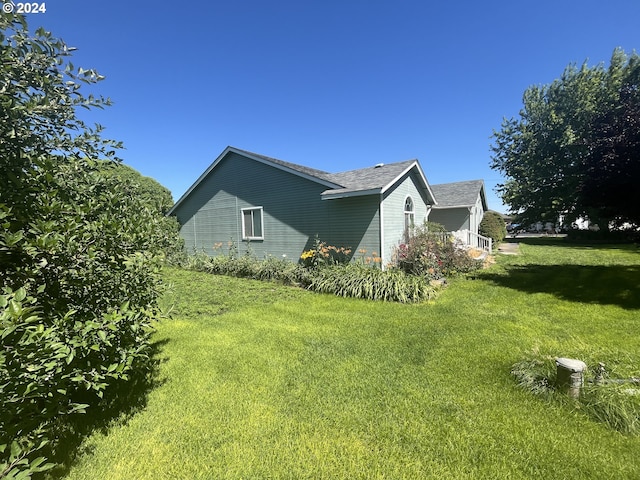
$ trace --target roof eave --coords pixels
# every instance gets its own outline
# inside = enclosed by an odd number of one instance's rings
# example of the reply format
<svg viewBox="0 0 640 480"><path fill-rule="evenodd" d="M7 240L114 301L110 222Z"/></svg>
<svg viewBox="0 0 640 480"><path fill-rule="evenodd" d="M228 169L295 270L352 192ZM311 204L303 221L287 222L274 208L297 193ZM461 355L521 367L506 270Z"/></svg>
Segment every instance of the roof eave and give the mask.
<svg viewBox="0 0 640 480"><path fill-rule="evenodd" d="M465 208L469 209L473 207L473 205L469 204L462 204L460 205L449 205L435 206L434 209L446 209L461 208Z"/></svg>
<svg viewBox="0 0 640 480"><path fill-rule="evenodd" d="M332 200L336 199L363 196L378 194L381 194L382 192L380 188L374 188L376 189L360 190L349 191L330 193L332 192L328 191L321 193L321 200Z"/></svg>

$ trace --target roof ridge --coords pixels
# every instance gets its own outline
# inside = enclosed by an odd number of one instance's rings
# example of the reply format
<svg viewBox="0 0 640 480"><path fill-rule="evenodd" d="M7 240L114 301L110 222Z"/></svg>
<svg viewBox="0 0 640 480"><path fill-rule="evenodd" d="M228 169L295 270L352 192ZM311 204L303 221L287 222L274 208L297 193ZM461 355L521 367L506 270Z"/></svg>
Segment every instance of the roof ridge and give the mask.
<svg viewBox="0 0 640 480"><path fill-rule="evenodd" d="M334 173L331 175L338 175L347 173L351 173L361 171L388 166L393 166L403 164L407 164L419 161L416 159L411 159L407 160L389 163L382 163L375 165L354 169Z"/></svg>

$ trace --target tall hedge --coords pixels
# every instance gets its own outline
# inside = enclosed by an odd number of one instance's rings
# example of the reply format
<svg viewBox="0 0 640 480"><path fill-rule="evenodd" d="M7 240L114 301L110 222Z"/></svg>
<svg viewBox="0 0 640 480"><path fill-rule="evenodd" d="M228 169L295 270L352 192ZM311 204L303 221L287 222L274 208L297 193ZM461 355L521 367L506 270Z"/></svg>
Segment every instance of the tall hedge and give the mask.
<svg viewBox="0 0 640 480"><path fill-rule="evenodd" d="M48 468L42 447L56 442L56 429L66 417L97 406L110 387L149 365L151 323L157 313L157 300L160 293L159 267L168 233L162 224L166 220L143 201L134 184L120 182L101 173L92 158L112 158L118 143L100 138L101 127L90 128L75 116L77 106L107 106L107 99L81 96L81 84L97 82L101 77L95 71L78 69L65 62L72 50L43 29L31 36L23 18L0 13L0 209L0 406L0 478L28 478L34 472Z"/></svg>

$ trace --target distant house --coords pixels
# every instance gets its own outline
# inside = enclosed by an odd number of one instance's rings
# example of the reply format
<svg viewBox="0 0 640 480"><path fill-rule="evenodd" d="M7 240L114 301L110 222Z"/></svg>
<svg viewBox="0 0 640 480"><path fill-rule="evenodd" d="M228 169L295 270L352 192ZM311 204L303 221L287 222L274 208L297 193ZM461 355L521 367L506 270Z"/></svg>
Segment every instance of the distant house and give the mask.
<svg viewBox="0 0 640 480"><path fill-rule="evenodd" d="M177 202L168 214L176 216L181 226L180 232L188 249L214 254L214 246L235 242L241 253L249 247L257 256L268 255L297 260L303 251L312 248L316 237L330 245L348 247L356 257L362 251L380 256L383 265L390 263L395 248L403 239L409 227L427 221L439 203L417 160L375 165L367 168L337 173L330 173L249 152L233 147L227 147Z"/></svg>
<svg viewBox="0 0 640 480"><path fill-rule="evenodd" d="M484 184L483 180L474 180L432 185L431 187L438 201L438 205L434 207L429 220L441 224L449 231L468 230L476 234L484 214L488 209Z"/></svg>

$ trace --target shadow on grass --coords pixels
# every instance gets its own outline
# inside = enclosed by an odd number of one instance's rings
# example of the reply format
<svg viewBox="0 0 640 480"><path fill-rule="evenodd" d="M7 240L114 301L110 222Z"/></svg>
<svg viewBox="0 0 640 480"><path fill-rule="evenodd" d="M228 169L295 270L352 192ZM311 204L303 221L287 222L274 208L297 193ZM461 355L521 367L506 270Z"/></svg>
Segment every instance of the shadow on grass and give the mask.
<svg viewBox="0 0 640 480"><path fill-rule="evenodd" d="M502 241L506 243L518 243L539 246L549 246L573 248L601 249L605 249L609 248L617 250L621 250L640 253L640 244L633 242L596 242L573 240L568 239L566 236L542 235L538 236L515 236L517 237L508 236Z"/></svg>
<svg viewBox="0 0 640 480"><path fill-rule="evenodd" d="M636 265L592 266L570 265L534 265L530 265L509 267L506 274L483 274L482 278L493 282L498 285L518 290L527 293L548 293L565 300L583 303L593 303L607 305L616 305L626 309L640 309L640 266Z"/></svg>
<svg viewBox="0 0 640 480"><path fill-rule="evenodd" d="M58 433L57 440L48 451L43 450L42 454L47 457L48 461L56 464L55 468L42 474L33 476L34 479L60 479L66 476L80 453L91 452L82 446L83 441L94 432L107 433L112 426L125 424L138 413L145 409L149 392L165 383L159 376L160 365L168 360L159 356L163 348L170 340L163 340L152 343L150 355L151 361L149 367L131 375L129 381L123 381L111 387L100 402L96 405L91 404L87 409L87 413L75 415L67 418L58 425Z"/></svg>

